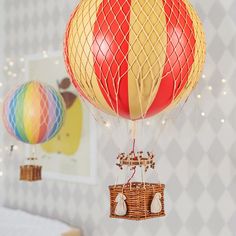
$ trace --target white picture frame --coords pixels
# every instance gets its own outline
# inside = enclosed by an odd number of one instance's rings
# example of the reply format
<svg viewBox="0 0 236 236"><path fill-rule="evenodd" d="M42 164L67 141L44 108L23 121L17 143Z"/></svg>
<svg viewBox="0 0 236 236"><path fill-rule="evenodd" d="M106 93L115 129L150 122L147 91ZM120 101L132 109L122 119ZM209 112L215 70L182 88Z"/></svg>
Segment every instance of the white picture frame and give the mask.
<svg viewBox="0 0 236 236"><path fill-rule="evenodd" d="M83 120L87 122L86 125L89 126L89 143L87 149L89 148L88 153L87 160L89 164L86 161L86 168L90 169L88 174L80 174L79 171L75 174L74 171L72 174L63 172L60 171L60 167L56 172L55 169L51 170L47 166L47 161L43 160L42 152L42 148L38 144L36 149L39 160L43 167L42 172L43 179L50 179L62 181L66 181L78 183L92 184L96 184L97 168L97 162L96 158L97 148L97 135L96 124L95 120L89 112L83 103L81 103L83 111ZM52 52L48 53L44 52L40 54L29 55L25 57L25 63L26 81L37 80L48 84L53 85L54 82L48 80L46 81L42 78L40 78L42 75L41 71L45 63L50 63L53 61L60 66L61 73L60 77L68 77L65 67L64 63L63 54L62 52ZM60 161L60 155L63 159L63 162L65 162L64 154L61 154L51 153L53 154L47 154L47 158L52 160L54 158L53 162ZM28 148L26 148L27 155L31 155L30 147L28 144ZM71 85L73 93L77 93L72 84ZM35 73L35 68L38 67L38 72ZM79 153L76 153L74 158L81 158L76 156ZM48 73L53 73L52 70L48 70ZM48 75L53 79L53 74ZM57 75L58 77L58 70L56 70ZM47 67L43 72L47 71ZM68 162L72 160L68 158ZM83 161L79 163L82 165ZM57 156L58 160L54 157ZM82 137L83 135L83 129L82 131ZM83 143L81 140L81 146ZM34 74L32 77L32 73Z"/></svg>

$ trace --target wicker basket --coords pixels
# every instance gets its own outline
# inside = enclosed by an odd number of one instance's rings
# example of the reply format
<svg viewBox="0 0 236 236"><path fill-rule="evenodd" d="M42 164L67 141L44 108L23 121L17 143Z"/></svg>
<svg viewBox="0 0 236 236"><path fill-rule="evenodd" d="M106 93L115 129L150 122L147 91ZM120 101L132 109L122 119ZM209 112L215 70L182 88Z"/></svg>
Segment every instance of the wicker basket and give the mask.
<svg viewBox="0 0 236 236"><path fill-rule="evenodd" d="M24 166L20 166L20 180L23 181L30 181L30 182L34 181L38 181L42 179L41 173L42 167L43 166L35 165L22 165Z"/></svg>
<svg viewBox="0 0 236 236"><path fill-rule="evenodd" d="M117 218L133 220L143 220L151 218L160 217L165 216L164 203L164 190L165 186L164 184L148 183L137 182L133 182L133 183L109 186L110 194L110 218ZM123 193L126 197L127 213L125 216L117 216L115 213L115 209L117 204L115 201L116 197L119 193ZM160 199L162 207L160 213L151 213L151 205L153 198L156 193L161 193L161 199Z"/></svg>

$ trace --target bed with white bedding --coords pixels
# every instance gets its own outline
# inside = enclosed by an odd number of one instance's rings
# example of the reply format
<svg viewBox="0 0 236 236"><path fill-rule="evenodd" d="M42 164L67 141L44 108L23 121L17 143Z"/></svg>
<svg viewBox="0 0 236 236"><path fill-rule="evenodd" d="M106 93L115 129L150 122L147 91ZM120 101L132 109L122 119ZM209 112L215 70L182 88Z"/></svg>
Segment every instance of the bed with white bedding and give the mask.
<svg viewBox="0 0 236 236"><path fill-rule="evenodd" d="M8 209L9 208L0 207L0 235L3 236L80 236L79 230L73 229L67 225L63 223L58 221L37 216L18 210Z"/></svg>

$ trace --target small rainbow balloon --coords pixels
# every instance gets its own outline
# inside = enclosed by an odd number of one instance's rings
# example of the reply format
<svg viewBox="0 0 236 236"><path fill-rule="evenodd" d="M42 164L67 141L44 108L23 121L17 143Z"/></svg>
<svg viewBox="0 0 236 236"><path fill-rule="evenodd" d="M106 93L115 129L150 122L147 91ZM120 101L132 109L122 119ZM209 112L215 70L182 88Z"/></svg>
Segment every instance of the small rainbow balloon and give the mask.
<svg viewBox="0 0 236 236"><path fill-rule="evenodd" d="M4 124L8 132L13 136L19 140L25 143L34 144L43 143L49 140L55 136L60 129L63 123L64 118L65 110L63 99L59 93L52 87L41 83L36 81L31 81L16 88L14 91L10 92L4 101L3 108L3 118Z"/></svg>

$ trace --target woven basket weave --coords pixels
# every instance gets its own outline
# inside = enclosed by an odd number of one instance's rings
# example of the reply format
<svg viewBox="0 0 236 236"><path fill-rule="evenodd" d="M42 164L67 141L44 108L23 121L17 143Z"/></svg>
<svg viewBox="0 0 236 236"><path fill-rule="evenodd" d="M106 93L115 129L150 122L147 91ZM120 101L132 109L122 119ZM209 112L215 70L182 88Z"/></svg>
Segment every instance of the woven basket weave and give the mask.
<svg viewBox="0 0 236 236"><path fill-rule="evenodd" d="M22 165L24 166L20 166L20 180L25 181L38 181L42 179L41 173L42 167L43 166L36 165Z"/></svg>
<svg viewBox="0 0 236 236"><path fill-rule="evenodd" d="M133 183L109 186L110 194L110 218L119 218L133 220L143 220L151 218L160 217L165 216L164 203L164 190L165 186L164 184L148 183L137 182L133 182ZM115 201L116 197L119 193L123 193L126 197L127 213L125 216L117 216L115 213L115 209L117 204ZM152 211L150 209L153 198L156 193L161 193L161 197L160 201L161 201L162 208L161 212L155 214L150 212Z"/></svg>

